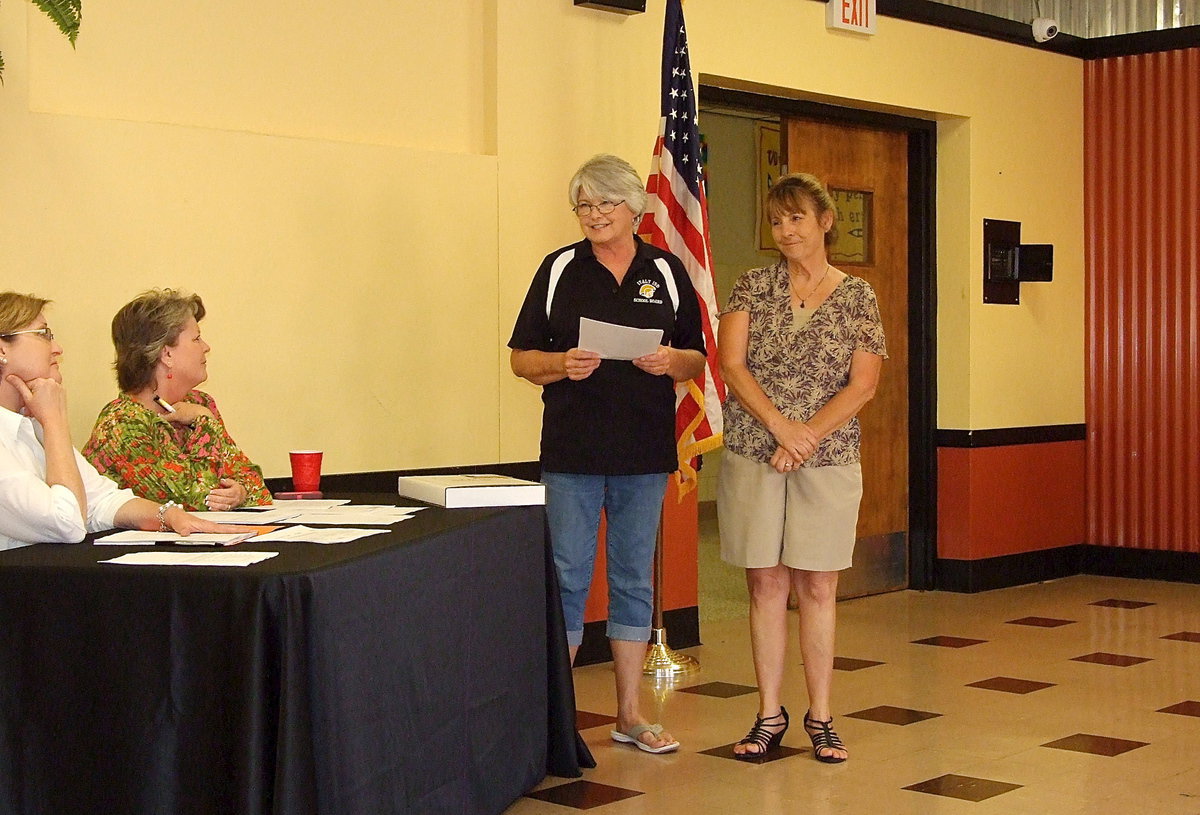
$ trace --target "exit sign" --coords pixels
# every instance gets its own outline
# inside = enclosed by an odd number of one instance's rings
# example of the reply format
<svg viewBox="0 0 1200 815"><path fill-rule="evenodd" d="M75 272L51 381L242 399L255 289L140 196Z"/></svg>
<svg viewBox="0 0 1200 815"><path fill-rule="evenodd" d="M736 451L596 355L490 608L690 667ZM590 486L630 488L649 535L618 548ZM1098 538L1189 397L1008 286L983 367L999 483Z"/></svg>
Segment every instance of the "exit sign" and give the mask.
<svg viewBox="0 0 1200 815"><path fill-rule="evenodd" d="M828 0L826 17L827 27L869 34L874 34L876 25L876 0Z"/></svg>

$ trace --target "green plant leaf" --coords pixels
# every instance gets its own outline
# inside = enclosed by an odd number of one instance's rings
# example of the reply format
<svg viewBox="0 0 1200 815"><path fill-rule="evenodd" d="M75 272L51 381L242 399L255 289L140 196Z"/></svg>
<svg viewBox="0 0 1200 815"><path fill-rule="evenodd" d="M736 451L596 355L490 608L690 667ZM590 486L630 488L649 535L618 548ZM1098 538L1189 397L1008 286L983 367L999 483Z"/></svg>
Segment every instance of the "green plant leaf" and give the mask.
<svg viewBox="0 0 1200 815"><path fill-rule="evenodd" d="M35 5L51 18L74 47L79 31L81 20L81 0L31 0ZM0 53L0 85L3 85L3 73L5 65L2 53Z"/></svg>
<svg viewBox="0 0 1200 815"><path fill-rule="evenodd" d="M78 35L81 19L81 0L31 0L36 6L52 19L73 46Z"/></svg>

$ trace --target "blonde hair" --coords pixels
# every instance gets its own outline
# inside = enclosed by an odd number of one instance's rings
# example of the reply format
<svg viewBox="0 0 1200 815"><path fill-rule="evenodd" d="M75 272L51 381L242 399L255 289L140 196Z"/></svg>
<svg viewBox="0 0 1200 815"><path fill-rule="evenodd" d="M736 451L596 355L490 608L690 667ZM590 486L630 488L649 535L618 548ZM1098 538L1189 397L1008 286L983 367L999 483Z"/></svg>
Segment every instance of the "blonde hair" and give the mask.
<svg viewBox="0 0 1200 815"><path fill-rule="evenodd" d="M806 203L819 220L827 211L833 213L833 219L830 229L825 232L824 241L826 246L832 245L837 239L837 209L832 197L822 182L812 174L804 173L793 173L784 176L777 180L768 193L766 201L768 216L772 219L786 214L802 212Z"/></svg>
<svg viewBox="0 0 1200 815"><path fill-rule="evenodd" d="M120 309L112 320L111 333L116 353L115 369L120 390L127 393L137 392L152 384L155 370L163 348L175 344L188 319L193 317L199 322L205 315L205 308L199 295L186 293L168 288L146 291Z"/></svg>
<svg viewBox="0 0 1200 815"><path fill-rule="evenodd" d="M35 320L50 300L37 297L31 294L22 294L14 292L1 292L0 297L0 335L23 329Z"/></svg>

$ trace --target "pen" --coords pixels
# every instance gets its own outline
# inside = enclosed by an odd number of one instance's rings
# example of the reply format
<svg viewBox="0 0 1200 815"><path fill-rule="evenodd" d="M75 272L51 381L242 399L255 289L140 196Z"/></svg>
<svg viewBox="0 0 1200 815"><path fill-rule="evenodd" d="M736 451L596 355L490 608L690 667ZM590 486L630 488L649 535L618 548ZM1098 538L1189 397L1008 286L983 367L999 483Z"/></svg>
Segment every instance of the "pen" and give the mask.
<svg viewBox="0 0 1200 815"><path fill-rule="evenodd" d="M168 414L172 414L176 412L175 408L169 403L156 394L152 398L155 403L165 410Z"/></svg>

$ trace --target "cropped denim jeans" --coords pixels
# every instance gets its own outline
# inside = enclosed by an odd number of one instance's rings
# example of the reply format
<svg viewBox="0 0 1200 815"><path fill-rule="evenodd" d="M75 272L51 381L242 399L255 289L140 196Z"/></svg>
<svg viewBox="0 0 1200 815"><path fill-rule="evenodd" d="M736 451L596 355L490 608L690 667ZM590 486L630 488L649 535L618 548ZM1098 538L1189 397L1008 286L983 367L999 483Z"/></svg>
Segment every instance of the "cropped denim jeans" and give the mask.
<svg viewBox="0 0 1200 815"><path fill-rule="evenodd" d="M547 489L546 508L558 578L560 582L568 644L576 648L582 643L585 607L594 565L601 508L605 510L607 575L609 593L607 635L611 639L646 642L651 634L653 588L651 580L657 530L667 481L667 473L615 476L546 472L541 477Z"/></svg>

